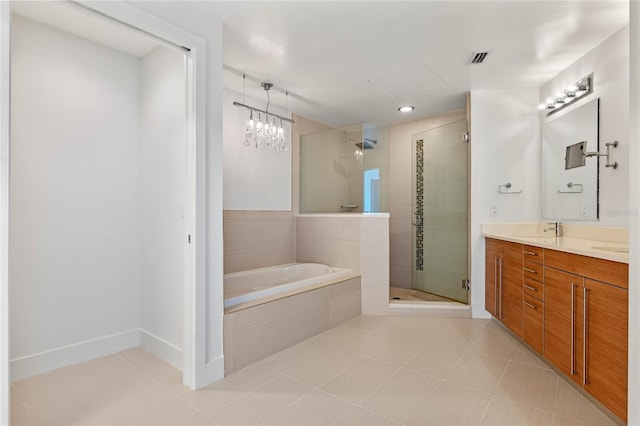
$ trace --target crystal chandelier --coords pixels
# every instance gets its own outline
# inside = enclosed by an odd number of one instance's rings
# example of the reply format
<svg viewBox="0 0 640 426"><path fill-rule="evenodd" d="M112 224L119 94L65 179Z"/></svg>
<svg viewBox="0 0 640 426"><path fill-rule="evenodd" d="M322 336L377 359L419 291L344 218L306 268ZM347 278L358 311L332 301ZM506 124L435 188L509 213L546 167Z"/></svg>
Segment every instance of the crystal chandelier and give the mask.
<svg viewBox="0 0 640 426"><path fill-rule="evenodd" d="M273 87L273 83L264 82L260 84L266 92L267 96L267 105L264 110L234 101L232 105L246 108L250 110L250 114L245 127L245 136L244 145L267 148L272 148L277 152L290 150L287 142L283 125L283 120L293 124L294 120L269 112L270 98L270 94L269 90ZM288 113L288 92L285 92L287 104L286 108ZM243 74L243 94L244 92L244 81L247 77ZM254 112L258 114L257 122L254 118ZM277 118L280 123L275 123Z"/></svg>

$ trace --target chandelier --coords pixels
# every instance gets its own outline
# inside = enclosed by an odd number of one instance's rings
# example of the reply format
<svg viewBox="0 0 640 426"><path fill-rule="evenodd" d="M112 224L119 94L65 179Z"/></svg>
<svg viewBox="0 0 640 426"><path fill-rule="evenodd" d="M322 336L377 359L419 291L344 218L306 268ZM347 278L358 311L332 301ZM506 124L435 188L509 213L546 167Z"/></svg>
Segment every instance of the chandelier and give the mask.
<svg viewBox="0 0 640 426"><path fill-rule="evenodd" d="M232 105L246 108L251 112L245 126L245 134L244 145L274 149L277 152L289 150L284 128L283 121L294 124L294 120L269 112L270 98L270 94L269 90L273 87L273 83L264 82L260 84L266 92L267 96L267 104L264 110L234 101ZM285 92L287 106L286 107L288 115L288 92ZM244 96L244 82L247 76L243 74L243 98ZM275 119L279 120L278 124Z"/></svg>

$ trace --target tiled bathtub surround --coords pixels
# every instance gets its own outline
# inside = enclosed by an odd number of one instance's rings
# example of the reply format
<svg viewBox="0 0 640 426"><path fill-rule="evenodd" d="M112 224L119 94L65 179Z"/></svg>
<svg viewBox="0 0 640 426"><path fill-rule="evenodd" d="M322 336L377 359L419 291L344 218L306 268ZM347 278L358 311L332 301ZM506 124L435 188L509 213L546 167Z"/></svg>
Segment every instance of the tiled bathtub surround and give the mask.
<svg viewBox="0 0 640 426"><path fill-rule="evenodd" d="M329 329L361 313L361 287L360 278L356 277L327 286L230 313L224 316L224 339L225 375L229 374Z"/></svg>
<svg viewBox="0 0 640 426"><path fill-rule="evenodd" d="M295 262L295 217L291 211L268 211L224 210L224 272L229 273Z"/></svg>

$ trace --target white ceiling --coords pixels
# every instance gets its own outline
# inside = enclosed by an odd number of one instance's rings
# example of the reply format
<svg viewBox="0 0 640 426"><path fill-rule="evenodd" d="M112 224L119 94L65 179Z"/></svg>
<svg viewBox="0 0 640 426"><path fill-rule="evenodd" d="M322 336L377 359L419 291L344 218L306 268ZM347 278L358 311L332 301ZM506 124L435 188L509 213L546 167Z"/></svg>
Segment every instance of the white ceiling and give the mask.
<svg viewBox="0 0 640 426"><path fill-rule="evenodd" d="M274 90L289 91L289 110L335 126L367 121L392 121L435 114L464 108L464 94L469 90L505 88L539 87L628 23L628 1L602 1L313 1L284 2L266 1L196 2L197 7L221 17L224 23L224 47L225 87L242 92L242 73L247 73L247 95L267 100L259 81L268 81L275 84ZM483 65L468 65L473 51L491 51ZM403 104L415 105L416 110L408 115L398 113L397 107ZM271 102L284 107L285 95L272 92Z"/></svg>

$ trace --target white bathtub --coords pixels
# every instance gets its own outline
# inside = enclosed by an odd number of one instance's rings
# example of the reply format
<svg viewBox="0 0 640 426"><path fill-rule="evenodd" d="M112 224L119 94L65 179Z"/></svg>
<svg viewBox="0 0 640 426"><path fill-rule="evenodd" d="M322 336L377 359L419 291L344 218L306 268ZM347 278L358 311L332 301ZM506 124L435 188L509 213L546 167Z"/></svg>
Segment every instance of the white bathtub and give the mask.
<svg viewBox="0 0 640 426"><path fill-rule="evenodd" d="M325 282L329 282L352 277L352 271L348 269L333 268L322 264L310 263L295 263L226 274L224 276L224 307L226 308L274 295L298 289L298 290Z"/></svg>

